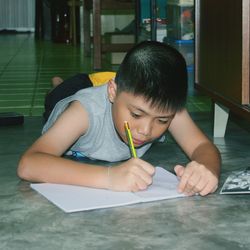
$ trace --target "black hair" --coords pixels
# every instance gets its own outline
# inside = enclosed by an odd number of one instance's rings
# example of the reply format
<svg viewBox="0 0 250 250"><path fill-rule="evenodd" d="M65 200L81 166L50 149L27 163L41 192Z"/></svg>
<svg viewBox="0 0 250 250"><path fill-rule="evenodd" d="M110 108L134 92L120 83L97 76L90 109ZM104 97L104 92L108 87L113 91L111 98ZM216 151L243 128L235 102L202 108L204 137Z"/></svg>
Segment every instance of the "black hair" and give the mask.
<svg viewBox="0 0 250 250"><path fill-rule="evenodd" d="M137 96L144 96L147 101L150 101L151 106L155 106L160 109L167 109L176 112L182 110L186 104L187 92L187 71L185 59L183 57L176 49L164 43L153 41L145 41L138 44L127 53L118 70L116 76L115 81L117 85L118 94L123 91L131 93Z"/></svg>

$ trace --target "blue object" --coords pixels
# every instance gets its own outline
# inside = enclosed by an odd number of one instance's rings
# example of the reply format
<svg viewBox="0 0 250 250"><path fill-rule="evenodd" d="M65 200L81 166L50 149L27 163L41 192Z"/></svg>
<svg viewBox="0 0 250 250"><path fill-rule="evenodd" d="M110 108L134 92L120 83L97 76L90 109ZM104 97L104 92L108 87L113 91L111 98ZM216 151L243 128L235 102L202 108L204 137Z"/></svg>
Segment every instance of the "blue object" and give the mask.
<svg viewBox="0 0 250 250"><path fill-rule="evenodd" d="M140 0L141 8L141 23L143 19L151 18L150 11L150 1L152 0ZM160 18L166 18L166 9L167 1L165 0L158 0L157 3L157 17Z"/></svg>

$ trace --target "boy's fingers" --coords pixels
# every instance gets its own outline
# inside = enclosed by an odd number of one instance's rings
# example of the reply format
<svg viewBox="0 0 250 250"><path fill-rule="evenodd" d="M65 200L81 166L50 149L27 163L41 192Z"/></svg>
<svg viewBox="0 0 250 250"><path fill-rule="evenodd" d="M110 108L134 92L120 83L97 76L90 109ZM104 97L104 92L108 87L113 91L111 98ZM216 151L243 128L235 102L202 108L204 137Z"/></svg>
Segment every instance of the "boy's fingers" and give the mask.
<svg viewBox="0 0 250 250"><path fill-rule="evenodd" d="M187 184L188 178L189 177L185 175L184 174L181 178L180 182L178 186L178 191L180 192L184 192L185 189Z"/></svg>
<svg viewBox="0 0 250 250"><path fill-rule="evenodd" d="M145 171L150 175L151 175L151 176L155 174L155 166L154 168L151 164L147 163L145 164L142 165L142 166Z"/></svg>
<svg viewBox="0 0 250 250"><path fill-rule="evenodd" d="M129 161L131 162L130 165L129 171L131 175L130 178L132 178L133 182L133 183L131 186L131 191L134 192L147 189L148 186L152 184L153 178L153 176L155 172L155 168L149 163L141 159L137 158L131 158Z"/></svg>
<svg viewBox="0 0 250 250"><path fill-rule="evenodd" d="M174 170L177 176L180 177L183 175L185 167L184 169L184 167L180 165L176 165L174 168Z"/></svg>
<svg viewBox="0 0 250 250"><path fill-rule="evenodd" d="M141 159L137 158L135 159L140 167L150 175L152 175L150 176L154 175L155 171L155 167L149 163Z"/></svg>
<svg viewBox="0 0 250 250"><path fill-rule="evenodd" d="M147 189L148 185L148 183L144 181L145 180L136 174L134 174L133 180L131 180L130 186L130 190L128 191L136 192L141 191Z"/></svg>
<svg viewBox="0 0 250 250"><path fill-rule="evenodd" d="M139 177L138 176L136 184L138 188L137 192L138 191L147 189L148 185L147 182L146 182L142 179Z"/></svg>
<svg viewBox="0 0 250 250"><path fill-rule="evenodd" d="M190 192L196 192L198 191L198 187L197 187L201 180L201 176L194 173L192 173L192 174L189 178L187 182L186 189L185 191Z"/></svg>
<svg viewBox="0 0 250 250"><path fill-rule="evenodd" d="M152 175L150 174L146 171L145 170L144 168L138 168L135 174L137 179L141 179L141 181L143 181L147 186L151 184L152 184Z"/></svg>
<svg viewBox="0 0 250 250"><path fill-rule="evenodd" d="M202 190L198 193L202 196L206 196L209 192L210 193L212 188L211 187L208 183L203 189L204 190Z"/></svg>
<svg viewBox="0 0 250 250"><path fill-rule="evenodd" d="M180 192L184 192L187 186L188 182L189 179L192 173L189 173L191 172L187 170L189 169L184 169L182 174L181 177L180 182L178 187L178 191ZM189 189L188 191L190 191Z"/></svg>
<svg viewBox="0 0 250 250"><path fill-rule="evenodd" d="M196 185L195 187L194 185L193 191L192 189L193 193L200 193L205 187L207 183L203 183L205 182L201 181L201 178L200 180Z"/></svg>
<svg viewBox="0 0 250 250"><path fill-rule="evenodd" d="M208 184L203 188L199 194L202 196L204 196L210 193L211 193L215 192L218 187L218 185L215 185L215 186L210 183L206 183Z"/></svg>

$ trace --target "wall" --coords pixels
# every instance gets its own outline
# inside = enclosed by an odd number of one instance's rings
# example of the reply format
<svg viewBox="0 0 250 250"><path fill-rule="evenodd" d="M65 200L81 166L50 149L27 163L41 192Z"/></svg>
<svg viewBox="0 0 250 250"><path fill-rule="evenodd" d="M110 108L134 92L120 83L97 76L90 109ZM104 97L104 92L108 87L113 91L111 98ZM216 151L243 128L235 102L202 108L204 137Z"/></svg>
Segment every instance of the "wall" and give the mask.
<svg viewBox="0 0 250 250"><path fill-rule="evenodd" d="M27 31L33 31L34 33L35 27L35 0L0 0L0 30L6 30Z"/></svg>

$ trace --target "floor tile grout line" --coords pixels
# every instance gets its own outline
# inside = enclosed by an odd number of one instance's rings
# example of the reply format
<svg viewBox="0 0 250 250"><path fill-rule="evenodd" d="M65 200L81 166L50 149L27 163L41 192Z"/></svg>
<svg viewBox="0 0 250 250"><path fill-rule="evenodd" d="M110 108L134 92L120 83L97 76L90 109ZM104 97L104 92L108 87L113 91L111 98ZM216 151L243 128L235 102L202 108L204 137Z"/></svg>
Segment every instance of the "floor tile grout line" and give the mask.
<svg viewBox="0 0 250 250"><path fill-rule="evenodd" d="M0 74L0 78L1 78L3 74L6 70L10 64L18 54L21 50L23 47L23 46L30 37L31 36L27 36L26 40L25 38L24 40L19 47L16 52L11 58L7 64L5 64L5 65L1 71Z"/></svg>
<svg viewBox="0 0 250 250"><path fill-rule="evenodd" d="M36 92L38 88L38 81L40 76L41 68L42 63L43 65L44 59L44 49L42 46L42 51L40 60L39 64L37 68L35 82L34 81L34 86L33 93L30 105L29 116L32 116L33 107L35 102Z"/></svg>

